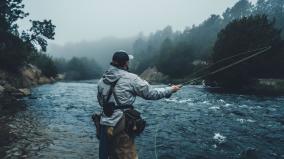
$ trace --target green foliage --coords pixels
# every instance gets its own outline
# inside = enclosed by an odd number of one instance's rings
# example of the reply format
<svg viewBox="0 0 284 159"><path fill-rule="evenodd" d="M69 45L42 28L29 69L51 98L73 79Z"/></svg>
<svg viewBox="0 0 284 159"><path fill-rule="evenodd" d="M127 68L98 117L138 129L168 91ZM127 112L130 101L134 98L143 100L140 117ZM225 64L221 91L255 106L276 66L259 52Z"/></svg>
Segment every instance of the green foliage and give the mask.
<svg viewBox="0 0 284 159"><path fill-rule="evenodd" d="M182 33L178 32L172 32L171 27L168 27L161 31L158 31L148 37L141 37L134 43L133 48L135 56L134 66L133 70L137 73L141 73L150 66L157 66L158 70L174 78L181 78L195 72L193 71L199 69L195 67L204 67L204 64L198 65L191 65L195 61L204 61L211 63L213 51L214 53L214 62L228 55L219 54L221 48L225 52L229 52L234 53L259 47L273 44L276 49L276 45L283 45L280 41L279 30L271 28L274 27L284 30L284 0L260 0L254 5L247 0L239 0L233 7L226 9L222 16L216 15L212 15L202 23L200 25L187 28ZM221 36L227 41L226 45L218 42L215 44L217 38L217 34L228 25L232 25L233 20L240 20L237 25L230 26L229 27L233 35L229 37ZM282 66L279 62L282 56L269 56L270 63L276 68L282 68ZM260 77L275 77L280 74L279 72L270 70L265 73L253 72ZM256 20L251 20L253 17L247 18L252 15L260 15L266 14L268 18L264 16L257 16ZM263 70L267 70L272 69L269 67L264 67ZM250 65L250 67L258 67L261 65ZM242 76L234 75L237 78ZM284 32L282 32L282 37L284 37ZM248 79L244 77L244 82ZM222 40L219 36L218 41ZM262 31L262 35L258 34Z"/></svg>
<svg viewBox="0 0 284 159"><path fill-rule="evenodd" d="M43 20L42 22L40 21L30 21L32 22L32 26L29 31L30 32L25 31L23 32L21 37L27 42L33 44L33 46L39 45L44 52L46 51L47 44L47 40L45 39L54 39L55 31L54 33L55 27L52 23L51 20Z"/></svg>
<svg viewBox="0 0 284 159"><path fill-rule="evenodd" d="M53 60L55 61L54 62L57 69L58 73L61 73L62 74L66 72L67 68L67 62L65 58L57 58Z"/></svg>
<svg viewBox="0 0 284 159"><path fill-rule="evenodd" d="M0 32L0 68L10 71L15 72L19 69L19 67L25 63L25 61L27 61L29 55L32 50L32 49L27 46L21 39L14 35L10 33L4 32Z"/></svg>
<svg viewBox="0 0 284 159"><path fill-rule="evenodd" d="M30 57L29 62L34 65L38 67L42 72L45 76L50 77L56 77L57 73L58 74L56 66L52 58L52 57L49 56L43 53L37 52L33 52L31 56Z"/></svg>
<svg viewBox="0 0 284 159"><path fill-rule="evenodd" d="M25 18L25 17L29 15L23 11L24 5L22 4L22 0L1 0L0 3L0 32L7 32L15 34L13 35L18 35L18 25L16 24L16 20Z"/></svg>
<svg viewBox="0 0 284 159"><path fill-rule="evenodd" d="M188 73L192 71L193 67L192 60L193 62L193 56L191 53L191 47L182 42L177 44L178 45L174 46L173 45L171 41L172 40L166 39L162 45L161 48L161 54L157 61L157 67L161 72L174 78L182 77L188 75Z"/></svg>
<svg viewBox="0 0 284 159"><path fill-rule="evenodd" d="M0 3L0 68L10 71L16 71L25 63L29 62L28 60L33 58L33 62L40 61L43 63L38 63L38 65L45 69L45 73L49 76L53 76L55 71L51 68L52 64L51 59L46 55L39 53L35 56L34 52L38 51L37 49L39 45L43 51L46 51L47 39L54 39L54 31L55 27L50 20L38 21L32 21L32 27L27 31L23 31L20 36L18 29L17 20L22 19L28 16L28 13L23 11L24 7L21 0L1 0ZM49 73L43 66L46 66L51 69ZM39 59L35 60L38 56ZM46 61L42 61L45 59Z"/></svg>
<svg viewBox="0 0 284 159"><path fill-rule="evenodd" d="M134 62L132 63L132 67L136 73L141 73L147 68L155 65L156 61L160 54L160 47L164 40L169 39L176 39L179 34L178 32L176 33L173 32L171 27L167 26L162 30L155 32L157 33L152 34L146 39L145 37L141 36L135 41L133 47L135 58Z"/></svg>
<svg viewBox="0 0 284 159"><path fill-rule="evenodd" d="M69 80L83 80L99 78L100 77L102 73L102 69L100 67L94 59L89 59L85 57L80 58L76 57L73 57L73 58L68 61L67 61L64 59L57 59L55 60L55 64L60 73L65 73L66 75L66 79Z"/></svg>
<svg viewBox="0 0 284 159"><path fill-rule="evenodd" d="M284 30L284 8L284 1L282 0L258 0L256 5L255 7L254 14L265 14L271 19L275 19L275 27L279 29ZM282 38L284 37L284 33L282 30Z"/></svg>
<svg viewBox="0 0 284 159"><path fill-rule="evenodd" d="M214 47L213 62L216 62L224 58L232 56L237 54L237 53L264 47L272 46L272 50L262 56L256 58L247 62L240 64L226 71L217 74L212 78L224 87L228 87L230 88L234 87L238 88L243 86L249 83L253 78L269 77L273 77L272 70L278 69L274 67L275 65L275 57L283 56L281 52L281 45L283 46L283 42L280 36L280 30L274 29L274 22L269 21L265 15L259 15L255 16L245 17L239 20L235 20L227 25L218 35L218 38L216 42ZM227 63L223 64L216 67L219 68L226 65ZM280 72L276 73L280 75Z"/></svg>
<svg viewBox="0 0 284 159"><path fill-rule="evenodd" d="M247 0L239 0L232 8L228 8L222 15L224 17L224 21L227 22L227 23L232 21L233 20L238 19L251 15L253 11L253 5Z"/></svg>
<svg viewBox="0 0 284 159"><path fill-rule="evenodd" d="M159 31L154 34L147 39L139 38L134 44L135 61L138 65L134 71L139 74L149 67L153 66L157 66L158 70L167 75L174 78L180 78L186 76L191 73L195 66L191 63L197 59L202 59L206 60L208 57L208 52L212 53L212 48L217 37L217 33L221 30L224 25L220 16L213 15L198 26L194 26L191 28L186 29L183 33L177 32L173 33L170 27L165 28L163 31Z"/></svg>
<svg viewBox="0 0 284 159"><path fill-rule="evenodd" d="M185 45L190 45L191 47L191 54L193 54L195 59L206 59L209 53L212 53L212 48L217 37L217 34L225 25L220 16L216 15L211 15L210 17L198 26L194 26L190 29L186 29L179 40L183 46L179 46L182 47L188 47Z"/></svg>

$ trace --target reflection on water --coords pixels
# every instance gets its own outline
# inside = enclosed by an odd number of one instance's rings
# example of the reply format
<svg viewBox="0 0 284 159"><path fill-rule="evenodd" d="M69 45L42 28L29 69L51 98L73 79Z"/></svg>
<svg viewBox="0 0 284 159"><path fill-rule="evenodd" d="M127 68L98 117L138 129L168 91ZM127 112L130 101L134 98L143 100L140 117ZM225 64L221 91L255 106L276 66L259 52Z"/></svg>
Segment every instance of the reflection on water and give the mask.
<svg viewBox="0 0 284 159"><path fill-rule="evenodd" d="M256 155L263 159L272 158L284 158L284 106L284 97L260 97L248 95L220 94L215 94L207 92L203 89L191 87L184 87L183 90L169 99L165 99L158 101L146 101L138 99L135 105L136 108L142 112L147 121L148 125L144 133L136 141L140 158L145 159L160 158L191 159L204 158L208 159L233 158L239 158L241 153L254 148ZM33 90L33 95L23 100L25 108L8 113L2 113L0 123L0 158L94 158L98 158L98 141L95 137L95 130L90 117L92 113L99 110L96 98L96 81L65 83L61 82L51 85L46 85L38 87Z"/></svg>

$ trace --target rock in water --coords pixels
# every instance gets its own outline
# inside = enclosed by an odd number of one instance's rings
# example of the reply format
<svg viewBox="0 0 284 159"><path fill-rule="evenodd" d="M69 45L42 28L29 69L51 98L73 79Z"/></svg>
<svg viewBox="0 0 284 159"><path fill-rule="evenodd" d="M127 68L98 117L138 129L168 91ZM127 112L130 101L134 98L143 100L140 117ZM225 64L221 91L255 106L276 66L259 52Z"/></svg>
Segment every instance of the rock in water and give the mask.
<svg viewBox="0 0 284 159"><path fill-rule="evenodd" d="M54 79L57 81L66 79L65 78L65 74L58 74L56 78Z"/></svg>
<svg viewBox="0 0 284 159"><path fill-rule="evenodd" d="M24 89L19 89L20 92L23 93L23 96L27 96L31 95L31 93L30 89L26 88L22 88Z"/></svg>
<svg viewBox="0 0 284 159"><path fill-rule="evenodd" d="M5 92L10 93L17 92L17 89L16 88L9 84L6 84L3 86L5 90Z"/></svg>
<svg viewBox="0 0 284 159"><path fill-rule="evenodd" d="M160 83L166 81L168 78L168 76L167 76L162 73L158 71L156 67L152 67L148 68L140 75L142 79L143 78L145 80L146 80L151 83Z"/></svg>
<svg viewBox="0 0 284 159"><path fill-rule="evenodd" d="M237 110L234 110L230 113L232 113L239 116L246 116L245 113L242 112Z"/></svg>
<svg viewBox="0 0 284 159"><path fill-rule="evenodd" d="M38 83L41 84L45 84L53 82L48 78L46 77L40 77Z"/></svg>
<svg viewBox="0 0 284 159"><path fill-rule="evenodd" d="M5 88L4 87L0 85L0 94L2 94L4 92Z"/></svg>
<svg viewBox="0 0 284 159"><path fill-rule="evenodd" d="M240 158L241 159L258 159L257 150L254 148L247 148L246 150L241 153Z"/></svg>

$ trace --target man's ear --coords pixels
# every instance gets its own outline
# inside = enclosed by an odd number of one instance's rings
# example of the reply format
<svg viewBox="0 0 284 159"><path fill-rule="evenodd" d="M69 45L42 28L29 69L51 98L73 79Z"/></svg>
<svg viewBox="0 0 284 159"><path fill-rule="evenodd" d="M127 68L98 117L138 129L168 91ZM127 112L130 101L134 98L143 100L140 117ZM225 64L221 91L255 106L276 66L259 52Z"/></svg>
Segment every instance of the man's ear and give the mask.
<svg viewBox="0 0 284 159"><path fill-rule="evenodd" d="M127 70L129 70L129 62L127 62L124 64L124 68Z"/></svg>
<svg viewBox="0 0 284 159"><path fill-rule="evenodd" d="M124 66L127 67L129 66L129 61L125 62Z"/></svg>

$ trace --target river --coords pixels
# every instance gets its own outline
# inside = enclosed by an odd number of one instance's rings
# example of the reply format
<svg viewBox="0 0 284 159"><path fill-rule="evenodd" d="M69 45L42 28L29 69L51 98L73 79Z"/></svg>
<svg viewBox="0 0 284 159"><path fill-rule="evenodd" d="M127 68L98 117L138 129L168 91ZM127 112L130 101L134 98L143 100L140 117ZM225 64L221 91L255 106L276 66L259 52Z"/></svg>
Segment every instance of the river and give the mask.
<svg viewBox="0 0 284 159"><path fill-rule="evenodd" d="M147 126L142 135L136 138L137 148L140 159L233 159L239 159L242 154L257 156L261 159L284 159L284 97L273 97L219 93L215 93L209 92L198 86L184 86L181 91L175 94L170 98L157 101L146 101L137 97L135 106L143 115L147 122ZM32 89L32 96L24 98L20 101L19 109L14 109L1 115L0 122L0 158L55 158L94 159L98 158L98 141L95 136L95 129L90 116L95 112L101 111L96 99L97 84L95 80L90 81L72 82L60 82L37 87Z"/></svg>

